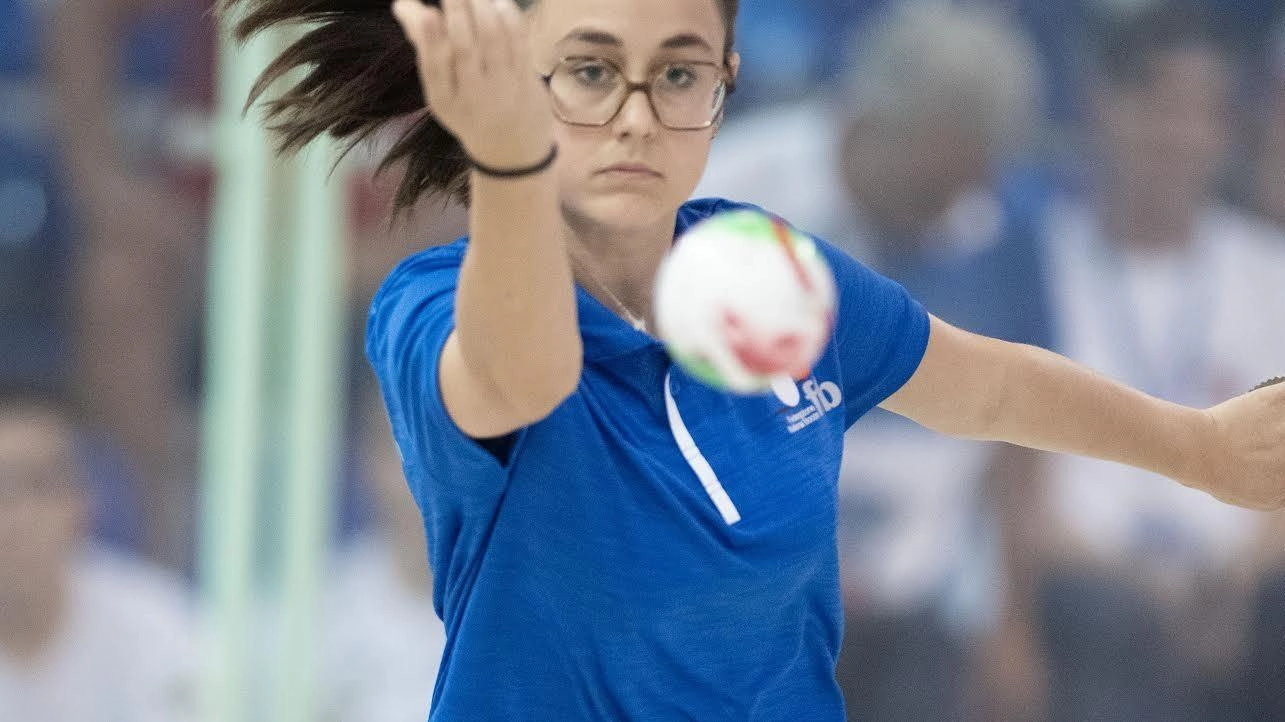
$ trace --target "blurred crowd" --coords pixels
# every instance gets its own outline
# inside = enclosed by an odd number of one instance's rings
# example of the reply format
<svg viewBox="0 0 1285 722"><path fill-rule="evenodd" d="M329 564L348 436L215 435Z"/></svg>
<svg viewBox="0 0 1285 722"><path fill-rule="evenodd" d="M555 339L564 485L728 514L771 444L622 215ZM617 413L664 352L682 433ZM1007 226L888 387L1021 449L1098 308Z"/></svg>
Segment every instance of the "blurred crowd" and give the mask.
<svg viewBox="0 0 1285 722"><path fill-rule="evenodd" d="M935 316L972 331L1054 349L1149 394L1207 407L1285 370L1285 7L1277 0L938 0L743 0L738 39L744 68L699 193L754 202L841 247L908 288ZM196 589L204 265L212 173L210 154L216 37L207 2L192 0L0 0L0 722L196 719L203 631ZM838 674L853 720L1285 720L1285 517L1240 511L1146 473L1104 463L948 439L876 410L849 432L840 487L840 548L847 621ZM422 529L364 364L352 358L343 471L333 482L339 499L321 634L322 720L388 722L425 719L444 635L434 611ZM463 233L462 210L433 200L392 224L387 211L393 178L373 178L360 155L339 173L349 200L349 306L354 342L375 287L400 256Z"/></svg>

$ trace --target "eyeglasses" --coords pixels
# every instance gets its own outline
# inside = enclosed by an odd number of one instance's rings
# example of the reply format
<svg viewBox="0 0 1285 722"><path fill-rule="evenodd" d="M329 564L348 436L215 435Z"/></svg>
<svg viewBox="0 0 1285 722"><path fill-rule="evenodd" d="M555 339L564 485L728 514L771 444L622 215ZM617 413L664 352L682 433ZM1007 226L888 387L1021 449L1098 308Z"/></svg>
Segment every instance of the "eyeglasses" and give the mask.
<svg viewBox="0 0 1285 722"><path fill-rule="evenodd" d="M618 116L626 101L636 91L643 91L656 117L663 126L672 130L698 130L711 127L720 116L729 87L728 76L724 66L700 61L669 63L658 69L649 82L635 83L630 81L618 65L603 58L580 56L563 58L548 75L542 76L552 96L555 115L563 122L574 125L600 127L609 124Z"/></svg>

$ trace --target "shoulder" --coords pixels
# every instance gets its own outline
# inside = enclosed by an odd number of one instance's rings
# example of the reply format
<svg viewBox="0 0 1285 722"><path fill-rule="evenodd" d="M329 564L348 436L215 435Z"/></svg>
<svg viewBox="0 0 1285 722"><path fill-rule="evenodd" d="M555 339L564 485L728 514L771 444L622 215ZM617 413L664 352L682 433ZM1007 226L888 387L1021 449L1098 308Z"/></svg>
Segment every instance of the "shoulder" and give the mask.
<svg viewBox="0 0 1285 722"><path fill-rule="evenodd" d="M445 307L453 303L453 297L467 245L467 238L462 238L452 243L427 249L412 255L403 260L390 272L374 295L370 305L367 320L367 353L373 360L381 356L381 347L373 341L400 335L416 317L423 318L422 311L432 304L442 305L444 317L449 317Z"/></svg>
<svg viewBox="0 0 1285 722"><path fill-rule="evenodd" d="M409 256L398 263L388 275L374 295L372 306L382 305L394 296L410 287L432 281L440 282L444 278L457 277L467 248L468 240L466 236L451 243L423 250Z"/></svg>
<svg viewBox="0 0 1285 722"><path fill-rule="evenodd" d="M719 197L703 197L689 200L680 207L678 211L676 232L680 234L698 223L719 214L741 210L749 210L770 214L770 212L760 207L750 203L735 201Z"/></svg>

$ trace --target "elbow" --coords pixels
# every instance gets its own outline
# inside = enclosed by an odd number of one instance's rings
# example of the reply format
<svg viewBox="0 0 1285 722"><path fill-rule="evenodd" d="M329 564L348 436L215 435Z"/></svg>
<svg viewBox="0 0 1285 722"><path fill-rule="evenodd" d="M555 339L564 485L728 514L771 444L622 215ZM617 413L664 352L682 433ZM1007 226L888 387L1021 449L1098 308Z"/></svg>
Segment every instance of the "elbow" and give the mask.
<svg viewBox="0 0 1285 722"><path fill-rule="evenodd" d="M569 362L556 369L552 369L545 378L539 393L526 395L521 401L521 412L533 423L547 417L578 390L583 368L579 358L573 363Z"/></svg>
<svg viewBox="0 0 1285 722"><path fill-rule="evenodd" d="M526 424L534 423L547 417L578 389L583 369L583 355L578 342L573 348L560 348L556 355L518 360L514 363L505 364L506 368L491 375L493 384L506 405Z"/></svg>

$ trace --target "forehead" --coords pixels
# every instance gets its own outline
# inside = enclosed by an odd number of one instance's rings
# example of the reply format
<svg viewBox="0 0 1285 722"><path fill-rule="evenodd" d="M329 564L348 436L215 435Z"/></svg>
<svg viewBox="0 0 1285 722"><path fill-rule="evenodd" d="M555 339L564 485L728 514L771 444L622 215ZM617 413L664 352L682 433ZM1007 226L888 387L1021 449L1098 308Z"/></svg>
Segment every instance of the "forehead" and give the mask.
<svg viewBox="0 0 1285 722"><path fill-rule="evenodd" d="M661 49L666 41L679 36L696 36L710 46L716 55L721 55L726 34L718 0L540 0L534 7L532 19L532 39L538 52L575 42L572 38L580 31L602 32L621 40L622 50L627 55L649 54Z"/></svg>

